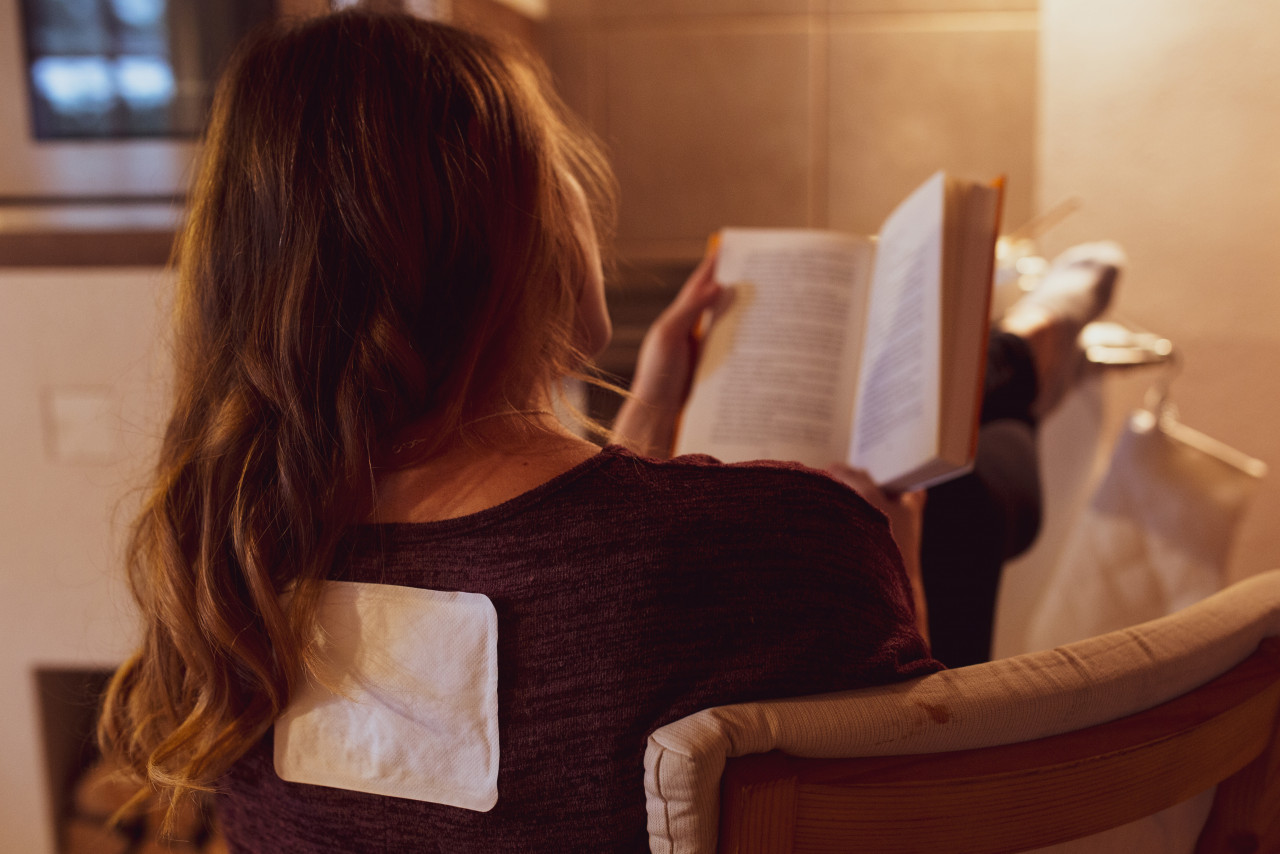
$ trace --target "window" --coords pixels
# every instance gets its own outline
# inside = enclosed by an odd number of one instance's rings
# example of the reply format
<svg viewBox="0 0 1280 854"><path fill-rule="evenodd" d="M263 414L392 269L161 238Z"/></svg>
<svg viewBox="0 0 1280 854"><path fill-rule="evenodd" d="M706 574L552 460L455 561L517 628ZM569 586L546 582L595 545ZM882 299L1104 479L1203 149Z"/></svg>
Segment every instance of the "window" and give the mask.
<svg viewBox="0 0 1280 854"><path fill-rule="evenodd" d="M273 0L21 0L33 133L40 140L197 136L201 132L218 72L235 44L251 28L275 13Z"/></svg>

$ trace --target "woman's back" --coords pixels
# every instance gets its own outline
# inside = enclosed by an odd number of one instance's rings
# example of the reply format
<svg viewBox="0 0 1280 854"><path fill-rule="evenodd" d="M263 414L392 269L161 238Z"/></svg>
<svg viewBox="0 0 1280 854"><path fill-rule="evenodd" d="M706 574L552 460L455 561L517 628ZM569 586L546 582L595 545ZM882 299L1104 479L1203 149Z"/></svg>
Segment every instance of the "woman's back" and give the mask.
<svg viewBox="0 0 1280 854"><path fill-rule="evenodd" d="M883 683L936 669L914 629L905 579L882 517L850 491L820 474L776 464L724 466L702 457L658 462L612 447L549 482L492 509L435 523L361 526L346 539L334 580L480 593L490 597L498 613L500 756L497 805L485 812L282 781L273 770L270 736L252 749L223 780L219 817L235 850L291 852L430 850L646 850L642 760L646 736L659 725L709 705Z"/></svg>
<svg viewBox="0 0 1280 854"><path fill-rule="evenodd" d="M598 149L563 114L535 68L471 34L406 16L345 12L263 33L240 50L221 82L179 255L173 406L148 499L132 531L128 570L142 621L142 644L112 679L98 733L105 750L171 803L200 789L214 789L232 850L257 852L509 849L607 850L645 847L641 757L650 730L702 706L890 681L937 667L916 630L902 566L882 516L826 476L772 465L726 466L695 458L661 463L575 439L551 414L560 380L583 366L608 337L598 238L611 224L611 179ZM273 766L272 729L333 672L320 617L335 580L376 586L483 594L497 610L497 801L488 813L366 793L358 781L329 786L285 782ZM359 758L370 730L355 725L322 746ZM706 305L685 300L689 318Z"/></svg>

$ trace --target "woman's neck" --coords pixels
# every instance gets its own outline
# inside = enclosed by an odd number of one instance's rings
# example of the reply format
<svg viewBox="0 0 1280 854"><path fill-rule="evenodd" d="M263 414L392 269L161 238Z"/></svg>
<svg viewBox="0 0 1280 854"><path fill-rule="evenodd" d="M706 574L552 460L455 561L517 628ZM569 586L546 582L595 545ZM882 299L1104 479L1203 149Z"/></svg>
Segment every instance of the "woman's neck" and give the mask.
<svg viewBox="0 0 1280 854"><path fill-rule="evenodd" d="M450 436L438 452L398 468L385 469L375 477L375 506L369 521L377 523L438 521L468 515L500 504L541 485L599 453L599 447L570 433L547 408L535 407L500 410L469 420ZM407 452L414 439L404 438L397 445ZM416 433L412 427L404 435L411 438Z"/></svg>

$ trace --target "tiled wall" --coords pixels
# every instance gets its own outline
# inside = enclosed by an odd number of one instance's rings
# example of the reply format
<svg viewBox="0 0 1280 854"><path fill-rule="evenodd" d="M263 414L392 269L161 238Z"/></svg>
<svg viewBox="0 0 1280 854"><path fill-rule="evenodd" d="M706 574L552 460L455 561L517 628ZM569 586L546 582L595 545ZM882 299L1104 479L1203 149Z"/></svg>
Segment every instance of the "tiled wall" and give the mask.
<svg viewBox="0 0 1280 854"><path fill-rule="evenodd" d="M894 204L937 168L968 177L1009 176L1006 225L1018 225L1032 213L1038 20L1037 0L551 0L544 47L565 96L608 143L623 190L619 248L623 258L634 260L697 257L707 234L723 225L810 226L873 232Z"/></svg>
<svg viewBox="0 0 1280 854"><path fill-rule="evenodd" d="M1182 357L1170 393L1184 423L1267 462L1272 467L1240 529L1227 577L1237 578L1280 565L1280 379L1280 239L1280 51L1280 5L1270 0L1224 3L1207 0L1044 0L1044 78L1041 90L1040 191L1044 199L1078 196L1082 209L1054 232L1052 249L1079 240L1109 235L1125 243L1131 262L1116 297L1119 315L1171 338ZM1158 377L1149 371L1108 379L1109 426L1115 429Z"/></svg>

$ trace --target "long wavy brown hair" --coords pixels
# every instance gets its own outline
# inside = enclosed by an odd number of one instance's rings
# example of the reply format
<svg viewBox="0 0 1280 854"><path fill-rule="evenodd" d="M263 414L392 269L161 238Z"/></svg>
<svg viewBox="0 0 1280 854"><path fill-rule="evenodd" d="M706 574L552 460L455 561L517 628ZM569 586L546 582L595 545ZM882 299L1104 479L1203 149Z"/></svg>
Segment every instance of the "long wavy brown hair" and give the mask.
<svg viewBox="0 0 1280 854"><path fill-rule="evenodd" d="M142 643L109 683L99 741L146 785L173 801L209 788L274 722L310 669L317 591L345 529L367 516L379 452L404 426L429 414L440 445L473 415L579 367L574 308L592 262L574 228L585 187L599 234L610 233L613 181L597 147L569 121L536 63L458 29L401 15L346 12L262 31L239 49L219 84L187 223L178 243L174 399L150 493L132 531L126 566L144 625Z"/></svg>

